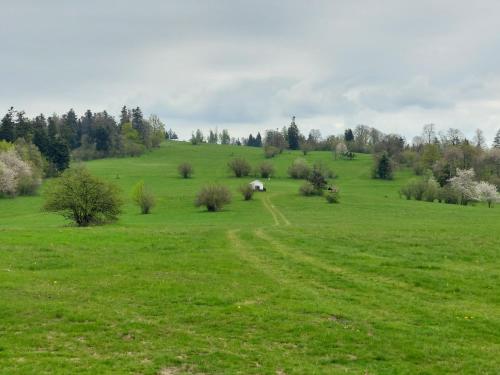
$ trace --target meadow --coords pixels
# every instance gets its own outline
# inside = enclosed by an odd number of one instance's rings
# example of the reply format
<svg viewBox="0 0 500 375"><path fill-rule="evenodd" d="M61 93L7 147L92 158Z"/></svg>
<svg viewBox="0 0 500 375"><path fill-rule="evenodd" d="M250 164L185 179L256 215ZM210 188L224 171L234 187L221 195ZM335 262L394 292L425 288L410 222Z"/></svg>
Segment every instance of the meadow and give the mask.
<svg viewBox="0 0 500 375"><path fill-rule="evenodd" d="M60 216L42 211L44 183L39 196L0 200L0 374L130 373L135 374L425 374L468 373L497 374L500 367L500 206L489 210L486 205L462 206L412 201L401 199L397 191L411 176L410 171L400 170L393 181L371 180L371 155L360 155L354 160L334 160L330 152L310 152L305 158L309 161L322 160L339 176L332 182L341 188L341 204L328 204L322 197L302 197L297 193L301 182L287 177L287 168L301 153L289 150L271 160L278 174L265 183L268 192L255 194L253 200L244 202L237 188L254 178L235 178L228 172L227 161L241 155L256 166L265 160L261 148L166 142L159 149L137 158L105 159L85 163L93 174L109 179L121 187L126 204L117 223L77 229ZM196 193L203 184L216 181L227 185L233 193L233 202L220 212L210 213L193 206ZM142 179L157 196L157 204L151 215L142 215L130 199L131 188ZM186 180L178 176L177 165L186 160L194 166L194 177Z"/></svg>

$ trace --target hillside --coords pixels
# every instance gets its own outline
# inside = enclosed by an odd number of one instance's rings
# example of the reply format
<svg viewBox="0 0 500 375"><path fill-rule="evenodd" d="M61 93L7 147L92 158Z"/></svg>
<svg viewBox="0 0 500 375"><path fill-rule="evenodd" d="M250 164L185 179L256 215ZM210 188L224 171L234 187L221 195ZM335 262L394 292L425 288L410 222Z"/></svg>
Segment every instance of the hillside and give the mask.
<svg viewBox="0 0 500 375"><path fill-rule="evenodd" d="M301 153L288 151L271 160L279 173L266 183L267 193L256 193L254 201L244 202L236 189L253 178L231 178L226 162L239 155L256 165L265 160L261 148L211 145L192 146L186 143L166 142L157 150L137 158L105 159L86 163L91 172L111 180L121 187L127 203L119 221L102 227L74 228L57 215L41 212L42 196L0 200L0 373L129 373L160 374L204 373L281 374L384 373L496 373L500 356L499 231L500 208L488 209L484 204L469 207L401 200L397 191L411 174L401 170L391 182L370 179L371 155L360 155L353 161L333 160L331 152L310 152L307 161L323 160L335 171L341 192L341 204L328 205L323 198L298 196L299 181L287 178L287 168ZM193 206L195 194L203 184L214 180L231 187L234 201L221 212L209 213ZM151 215L141 215L129 198L133 184L142 179L156 192L158 203ZM193 164L195 177L186 181L178 177L177 165L186 160Z"/></svg>

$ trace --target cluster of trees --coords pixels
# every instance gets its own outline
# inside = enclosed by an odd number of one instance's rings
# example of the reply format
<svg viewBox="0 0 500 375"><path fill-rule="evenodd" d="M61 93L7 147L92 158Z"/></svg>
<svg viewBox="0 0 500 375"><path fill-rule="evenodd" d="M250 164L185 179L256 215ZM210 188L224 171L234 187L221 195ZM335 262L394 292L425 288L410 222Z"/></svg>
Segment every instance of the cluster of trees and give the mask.
<svg viewBox="0 0 500 375"><path fill-rule="evenodd" d="M192 135L190 139L191 144L196 145L204 143L215 144L221 144L226 145L230 144L237 145L241 145L240 140L235 138L231 138L227 129L223 129L220 134L217 129L214 131L209 129L209 133L208 137L205 137L201 129L197 129Z"/></svg>
<svg viewBox="0 0 500 375"><path fill-rule="evenodd" d="M125 105L121 111L119 122L105 111L94 113L89 109L80 118L72 108L61 116L54 114L46 118L43 113L31 119L26 117L25 112L10 108L0 122L0 139L13 143L20 139L35 145L52 167L53 173L61 172L69 166L71 152L76 159L85 160L113 156L133 156L141 154L146 150L159 145L164 138L176 139L177 135L171 130L165 133L165 127L158 117L153 115L146 121L141 110L138 106L130 111Z"/></svg>
<svg viewBox="0 0 500 375"><path fill-rule="evenodd" d="M488 149L481 130L477 130L473 140L468 140L458 129L450 129L445 132L437 133L432 123L423 127L422 136L415 137L411 146L407 147L399 156L399 162L412 168L417 175L423 175L430 170L440 186L446 185L450 179L456 176L457 170L473 169L477 179L489 182L500 187L500 130L497 134L491 148Z"/></svg>
<svg viewBox="0 0 500 375"><path fill-rule="evenodd" d="M485 181L477 181L475 173L473 169L457 169L455 176L449 179L447 184L441 186L432 174L428 173L422 178L414 179L401 189L400 193L408 199L412 199L432 202L436 201L445 203L466 205L473 202L486 202L490 208L496 203L500 201L500 196L495 185Z"/></svg>

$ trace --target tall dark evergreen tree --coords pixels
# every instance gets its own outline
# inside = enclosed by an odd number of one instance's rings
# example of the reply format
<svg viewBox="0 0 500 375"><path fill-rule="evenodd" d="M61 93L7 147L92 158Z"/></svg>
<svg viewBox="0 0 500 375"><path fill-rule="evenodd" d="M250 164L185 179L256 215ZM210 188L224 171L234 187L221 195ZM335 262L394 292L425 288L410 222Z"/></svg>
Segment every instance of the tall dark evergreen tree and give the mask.
<svg viewBox="0 0 500 375"><path fill-rule="evenodd" d="M34 118L33 125L33 142L38 148L42 154L47 155L49 151L49 141L47 129L47 123L43 114L42 114Z"/></svg>
<svg viewBox="0 0 500 375"><path fill-rule="evenodd" d="M247 147L248 146L254 147L255 145L255 140L252 134L250 134L246 143Z"/></svg>
<svg viewBox="0 0 500 375"><path fill-rule="evenodd" d="M350 142L354 141L354 135L351 129L350 128L346 130L345 131L344 136L345 142Z"/></svg>
<svg viewBox="0 0 500 375"><path fill-rule="evenodd" d="M58 130L58 120L59 120L56 115L54 115L48 118L48 135L49 139L51 142L57 138L58 138L59 133Z"/></svg>
<svg viewBox="0 0 500 375"><path fill-rule="evenodd" d="M389 156L385 151L383 154L376 158L375 163L373 177L376 178L388 180L392 179L393 175L393 171L392 162Z"/></svg>
<svg viewBox="0 0 500 375"><path fill-rule="evenodd" d="M27 118L25 116L25 112L23 111L18 111L17 114L17 120L15 126L15 131L16 139L18 138L22 138L26 140L26 141L30 141L32 139L33 135L32 126L31 121Z"/></svg>
<svg viewBox="0 0 500 375"><path fill-rule="evenodd" d="M120 124L119 122L120 127L124 125L122 124L128 123L131 121L130 118L130 112L127 108L126 106L123 106L121 111L120 118Z"/></svg>
<svg viewBox="0 0 500 375"><path fill-rule="evenodd" d="M295 122L295 116L293 116L292 121L288 129L287 134L287 138L289 146L290 149L294 150L298 150L300 147L300 133L298 127Z"/></svg>
<svg viewBox="0 0 500 375"><path fill-rule="evenodd" d="M500 148L500 129L499 129L496 134L495 139L494 137L493 147L496 148Z"/></svg>
<svg viewBox="0 0 500 375"><path fill-rule="evenodd" d="M259 131L255 139L255 147L262 147L262 138L260 133Z"/></svg>
<svg viewBox="0 0 500 375"><path fill-rule="evenodd" d="M68 146L65 141L57 138L50 141L49 152L47 156L49 160L53 163L57 171L61 172L69 167L70 159L70 151Z"/></svg>
<svg viewBox="0 0 500 375"><path fill-rule="evenodd" d="M64 115L62 119L62 125L60 130L60 134L61 138L65 140L71 149L78 147L79 139L77 139L77 135L78 121L75 111L72 109L70 109L67 114Z"/></svg>
<svg viewBox="0 0 500 375"><path fill-rule="evenodd" d="M14 109L12 106L8 111L6 115L2 118L0 125L0 140L5 140L9 142L14 142L16 138L15 130L14 115Z"/></svg>

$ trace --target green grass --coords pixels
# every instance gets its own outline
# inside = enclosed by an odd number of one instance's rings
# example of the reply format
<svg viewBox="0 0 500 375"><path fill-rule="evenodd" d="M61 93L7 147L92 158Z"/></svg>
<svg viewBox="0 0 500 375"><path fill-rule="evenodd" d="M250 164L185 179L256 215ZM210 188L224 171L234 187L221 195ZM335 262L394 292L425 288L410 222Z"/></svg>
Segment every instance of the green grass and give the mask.
<svg viewBox="0 0 500 375"><path fill-rule="evenodd" d="M111 159L88 162L91 171L120 185L127 202L119 222L106 226L83 228L70 227L62 217L42 212L42 196L0 200L0 374L114 373L171 374L303 374L498 373L500 353L499 234L500 208L490 209L483 205L467 207L404 200L398 197L398 189L410 176L410 172L398 172L394 181L377 181L370 178L371 157L363 154L353 161L333 161L330 152L312 152L306 159L326 161L339 176L334 183L341 188L341 204L327 204L324 198L298 196L299 181L288 179L285 172L299 152L287 152L272 160L279 174L266 183L268 192L256 194L254 200L246 203L237 192L240 185L251 180L230 177L226 164L231 157L243 156L256 165L264 160L262 150L242 147L165 143L160 149L139 158ZM228 185L234 193L233 202L222 212L208 213L194 207L194 196L202 184L215 181ZM130 190L141 178L157 194L157 204L151 215L142 215L131 202ZM185 181L177 176L177 165L184 160L194 164L194 178Z"/></svg>

